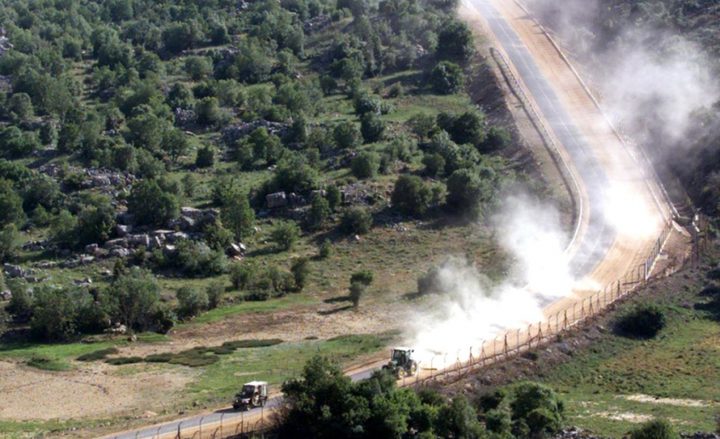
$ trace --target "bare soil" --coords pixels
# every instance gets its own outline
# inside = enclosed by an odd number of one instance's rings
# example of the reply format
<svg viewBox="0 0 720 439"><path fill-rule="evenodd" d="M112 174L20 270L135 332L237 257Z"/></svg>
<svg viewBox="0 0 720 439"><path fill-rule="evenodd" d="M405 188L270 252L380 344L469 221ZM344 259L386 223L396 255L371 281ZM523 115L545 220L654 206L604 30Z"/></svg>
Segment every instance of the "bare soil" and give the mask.
<svg viewBox="0 0 720 439"><path fill-rule="evenodd" d="M110 417L119 412L140 415L144 412L138 409L159 411L163 410L163 400L157 399L157 389L163 389L163 394L168 396L167 401L171 401L174 395L193 379L193 373L189 371L159 371L150 365L146 365L146 369L130 376L118 376L112 367L103 363L93 364L76 371L62 372L46 372L12 362L0 361L0 392L2 399L0 406L0 419L33 420L100 418Z"/></svg>

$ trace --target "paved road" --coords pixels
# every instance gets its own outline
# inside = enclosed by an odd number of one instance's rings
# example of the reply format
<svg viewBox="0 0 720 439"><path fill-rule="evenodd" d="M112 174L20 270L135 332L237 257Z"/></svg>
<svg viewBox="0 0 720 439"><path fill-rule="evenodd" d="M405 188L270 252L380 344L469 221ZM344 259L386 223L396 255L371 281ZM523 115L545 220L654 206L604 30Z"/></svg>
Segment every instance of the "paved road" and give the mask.
<svg viewBox="0 0 720 439"><path fill-rule="evenodd" d="M281 402L280 396L276 396L269 399L264 408L258 408L244 412L235 411L231 408L222 409L206 414L194 416L179 420L170 421L166 423L149 427L145 427L140 429L106 436L106 438L129 439L142 439L166 437L178 432L179 429L193 431L197 430L201 423L205 425L219 424L222 420L223 424L227 425L236 424L245 419L258 419L262 410L271 410L279 406ZM357 381L369 378L376 368L371 367L366 369L351 373L350 376L353 381Z"/></svg>
<svg viewBox="0 0 720 439"><path fill-rule="evenodd" d="M615 231L607 224L603 211L603 202L605 198L604 188L608 188L608 180L601 165L594 155L592 149L564 108L555 92L543 75L529 51L512 28L488 0L467 0L478 10L488 23L498 42L505 52L539 108L541 115L569 155L587 194L588 204L583 207L583 215L587 215L588 226L580 240L578 249L571 262L571 272L578 279L590 273L597 264L602 260L615 239Z"/></svg>
<svg viewBox="0 0 720 439"><path fill-rule="evenodd" d="M603 212L604 188L608 186L608 180L590 147L561 104L553 89L541 73L533 58L518 36L491 4L488 0L469 0L479 10L488 22L493 32L537 104L543 117L568 153L576 168L589 200L588 205L584 206L583 212L588 218L588 225L578 243L579 247L571 263L572 274L577 278L588 275L605 256L616 237L614 230L606 222ZM228 409L224 409L200 416L194 416L186 419L107 437L125 439L158 437L182 430L195 430L201 422L205 425L212 423L238 421L243 417L251 417L259 415L261 408L242 413ZM353 381L368 378L374 369L369 368L351 375ZM278 406L281 400L277 397L269 400L266 409Z"/></svg>

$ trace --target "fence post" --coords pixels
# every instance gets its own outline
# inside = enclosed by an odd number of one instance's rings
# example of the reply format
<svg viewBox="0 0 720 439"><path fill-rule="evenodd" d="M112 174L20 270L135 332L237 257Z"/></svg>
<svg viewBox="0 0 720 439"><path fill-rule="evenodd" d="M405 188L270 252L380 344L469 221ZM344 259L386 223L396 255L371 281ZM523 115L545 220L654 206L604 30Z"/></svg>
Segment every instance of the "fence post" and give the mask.
<svg viewBox="0 0 720 439"><path fill-rule="evenodd" d="M225 415L224 411L221 415L220 420L220 436L222 439L223 435L223 419Z"/></svg>
<svg viewBox="0 0 720 439"><path fill-rule="evenodd" d="M483 340L481 347L481 356L482 364L484 367L486 358L485 345L485 340Z"/></svg>
<svg viewBox="0 0 720 439"><path fill-rule="evenodd" d="M200 418L199 425L199 438L202 439L202 426L204 418L204 416Z"/></svg>
<svg viewBox="0 0 720 439"><path fill-rule="evenodd" d="M517 329L516 334L516 348L515 348L518 354L520 353L520 329Z"/></svg>
<svg viewBox="0 0 720 439"><path fill-rule="evenodd" d="M181 439L181 428L184 421L181 421L178 425L176 439Z"/></svg>
<svg viewBox="0 0 720 439"><path fill-rule="evenodd" d="M504 336L504 353L507 360L508 357L508 347L507 332Z"/></svg>

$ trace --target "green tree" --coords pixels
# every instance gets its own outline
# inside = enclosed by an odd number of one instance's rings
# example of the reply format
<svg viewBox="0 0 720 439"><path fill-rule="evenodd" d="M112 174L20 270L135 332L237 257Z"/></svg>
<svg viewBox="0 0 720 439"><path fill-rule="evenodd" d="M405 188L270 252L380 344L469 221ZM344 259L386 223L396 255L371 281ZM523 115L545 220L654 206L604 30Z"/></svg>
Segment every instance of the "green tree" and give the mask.
<svg viewBox="0 0 720 439"><path fill-rule="evenodd" d="M206 57L198 56L191 56L186 58L184 68L190 79L194 81L199 81L205 79L212 74L213 70L212 60Z"/></svg>
<svg viewBox="0 0 720 439"><path fill-rule="evenodd" d="M257 267L247 262L236 262L231 265L229 271L231 283L236 290L244 290L251 286L254 282L257 271Z"/></svg>
<svg viewBox="0 0 720 439"><path fill-rule="evenodd" d="M214 166L215 158L215 152L213 148L209 145L205 145L198 150L196 158L195 165L200 168L206 168Z"/></svg>
<svg viewBox="0 0 720 439"><path fill-rule="evenodd" d="M221 216L223 223L227 225L234 235L237 240L245 239L253 233L253 229L255 218L255 214L249 203L248 196L237 193L227 199L221 210Z"/></svg>
<svg viewBox="0 0 720 439"><path fill-rule="evenodd" d="M30 323L31 330L36 337L42 340L49 341L63 341L69 339L77 334L76 322L75 321L78 316L78 308L76 300L68 291L45 286L42 286L34 290L34 297L33 314Z"/></svg>
<svg viewBox="0 0 720 439"><path fill-rule="evenodd" d="M383 134L385 130L385 123L378 114L368 112L361 116L361 133L365 143L373 143L382 140Z"/></svg>
<svg viewBox="0 0 720 439"><path fill-rule="evenodd" d="M360 207L353 207L348 209L343 213L341 221L341 228L345 233L364 234L369 232L372 226L373 220L372 216L368 210Z"/></svg>
<svg viewBox="0 0 720 439"><path fill-rule="evenodd" d="M0 178L0 226L4 226L10 224L22 225L25 219L25 215L22 207L23 201L14 188L12 182Z"/></svg>
<svg viewBox="0 0 720 439"><path fill-rule="evenodd" d="M353 283L359 283L365 286L371 285L374 279L374 275L371 271L363 270L364 271L359 271L352 274L350 282Z"/></svg>
<svg viewBox="0 0 720 439"><path fill-rule="evenodd" d="M479 439L485 436L482 424L478 421L477 414L464 396L457 396L452 401L450 405L442 407L438 416L438 425L436 431L442 437L447 437L471 439Z"/></svg>
<svg viewBox="0 0 720 439"><path fill-rule="evenodd" d="M17 257L20 245L20 236L18 231L14 224L7 224L0 229L0 262L6 262Z"/></svg>
<svg viewBox="0 0 720 439"><path fill-rule="evenodd" d="M322 196L317 196L313 198L310 210L308 216L308 223L311 229L321 228L329 218L331 214L330 204L326 198Z"/></svg>
<svg viewBox="0 0 720 439"><path fill-rule="evenodd" d="M425 214L430 207L432 200L432 192L427 184L424 183L420 177L408 175L403 175L398 178L395 184L391 199L394 206L404 214L421 216Z"/></svg>
<svg viewBox="0 0 720 439"><path fill-rule="evenodd" d="M76 233L77 233L77 218L74 216L66 209L61 209L50 222L50 236L53 242L61 247L68 248L72 248L78 244Z"/></svg>
<svg viewBox="0 0 720 439"><path fill-rule="evenodd" d="M445 170L446 162L444 158L441 154L437 153L431 153L429 154L425 154L422 161L425 168L425 172L428 176L435 177L442 176Z"/></svg>
<svg viewBox="0 0 720 439"><path fill-rule="evenodd" d="M359 282L351 282L349 289L349 298L352 303L354 308L358 308L360 301L366 290L367 286Z"/></svg>
<svg viewBox="0 0 720 439"><path fill-rule="evenodd" d="M168 122L160 118L151 112L147 111L136 115L127 122L128 131L127 140L135 146L139 148L143 148L153 152L158 152L162 146L165 132L168 127Z"/></svg>
<svg viewBox="0 0 720 439"><path fill-rule="evenodd" d="M109 239L115 226L115 211L108 198L96 198L94 204L85 207L79 214L77 218L77 238L80 244L103 243Z"/></svg>
<svg viewBox="0 0 720 439"><path fill-rule="evenodd" d="M517 385L514 389L514 396L510 404L513 419L523 419L533 437L556 433L562 426L564 406L554 391L550 388L541 384L529 382L525 382Z"/></svg>
<svg viewBox="0 0 720 439"><path fill-rule="evenodd" d="M464 82L464 76L461 68L456 64L446 61L440 61L432 70L430 76L430 83L435 91L440 94L453 94L458 92L462 89Z"/></svg>
<svg viewBox="0 0 720 439"><path fill-rule="evenodd" d="M190 287L185 286L180 288L176 292L176 297L178 301L178 316L185 319L194 317L204 310L208 309L209 303L207 292L205 291Z"/></svg>
<svg viewBox="0 0 720 439"><path fill-rule="evenodd" d="M294 260L291 266L290 270L294 278L295 286L298 291L302 291L306 284L308 277L310 273L309 259L305 257L301 257Z"/></svg>
<svg viewBox="0 0 720 439"><path fill-rule="evenodd" d="M178 158L188 153L192 149L192 144L189 138L185 133L178 129L171 129L166 132L162 144L163 150L167 152L173 162L173 163L177 163Z"/></svg>
<svg viewBox="0 0 720 439"><path fill-rule="evenodd" d="M468 62L474 52L474 43L472 33L467 25L459 20L453 19L449 23L445 23L442 27L438 35L438 40L436 53L439 59L462 63Z"/></svg>
<svg viewBox="0 0 720 439"><path fill-rule="evenodd" d="M666 325L666 319L665 314L661 308L656 305L650 304L643 304L635 307L621 316L616 325L619 332L624 335L632 337L643 338L651 338L657 335Z"/></svg>
<svg viewBox="0 0 720 439"><path fill-rule="evenodd" d="M134 185L131 191L128 201L128 211L133 215L135 220L138 224L159 226L165 224L170 220L176 218L179 212L179 204L176 196L171 193L164 191L158 184L157 180L142 180Z"/></svg>
<svg viewBox="0 0 720 439"><path fill-rule="evenodd" d="M326 193L326 197L328 201L330 209L334 211L339 207L342 201L342 194L339 188L334 185L332 185L327 188Z"/></svg>
<svg viewBox="0 0 720 439"><path fill-rule="evenodd" d="M206 293L208 300L208 309L214 309L218 307L222 302L225 294L225 287L222 281L214 281L209 283L206 289Z"/></svg>
<svg viewBox="0 0 720 439"><path fill-rule="evenodd" d="M17 281L13 282L9 281L9 288L12 293L11 299L6 308L6 311L12 315L15 321L23 323L28 321L32 317L34 305L34 299L27 286L24 282Z"/></svg>
<svg viewBox="0 0 720 439"><path fill-rule="evenodd" d="M30 96L25 93L15 93L8 99L7 106L7 110L13 119L20 122L29 120L34 114L34 110Z"/></svg>
<svg viewBox="0 0 720 439"><path fill-rule="evenodd" d="M333 136L336 144L339 148L346 149L355 148L359 145L360 133L355 123L348 121L344 121L335 126L333 133Z"/></svg>
<svg viewBox="0 0 720 439"><path fill-rule="evenodd" d="M423 113L418 113L410 118L408 121L410 128L415 135L422 140L426 139L430 134L436 127L435 117L429 114Z"/></svg>
<svg viewBox="0 0 720 439"><path fill-rule="evenodd" d="M140 331L150 329L154 322L154 315L160 296L160 289L155 278L152 274L134 266L127 272L116 277L109 287L106 295L110 303L111 315L115 320L125 325L130 329Z"/></svg>
<svg viewBox="0 0 720 439"><path fill-rule="evenodd" d="M482 204L490 200L492 196L493 189L490 183L480 177L478 169L461 169L454 172L447 181L447 188L448 192L447 201L448 206L455 212L470 214L473 218L481 214Z"/></svg>
<svg viewBox="0 0 720 439"><path fill-rule="evenodd" d="M380 160L377 154L373 152L362 152L353 159L351 163L351 169L354 176L360 179L365 179L374 177L376 175L379 168Z"/></svg>
<svg viewBox="0 0 720 439"><path fill-rule="evenodd" d="M288 251L292 249L300 236L300 230L296 223L291 221L285 221L277 224L273 229L271 233L271 239L279 249Z"/></svg>
<svg viewBox="0 0 720 439"><path fill-rule="evenodd" d="M217 97L205 97L196 102L195 107L195 111L198 124L206 126L217 126L222 120L224 116L219 104Z"/></svg>

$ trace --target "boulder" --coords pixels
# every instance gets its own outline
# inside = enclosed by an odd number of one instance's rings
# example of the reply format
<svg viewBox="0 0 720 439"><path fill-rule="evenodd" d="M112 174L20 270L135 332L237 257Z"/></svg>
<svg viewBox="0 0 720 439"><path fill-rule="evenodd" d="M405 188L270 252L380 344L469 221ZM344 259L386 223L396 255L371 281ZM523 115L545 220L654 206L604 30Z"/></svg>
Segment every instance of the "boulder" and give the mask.
<svg viewBox="0 0 720 439"><path fill-rule="evenodd" d="M105 242L104 247L108 249L112 249L118 247L123 248L127 248L128 246L128 239L124 238L116 238L118 239L109 240Z"/></svg>
<svg viewBox="0 0 720 439"><path fill-rule="evenodd" d="M228 247L227 252L230 256L243 256L245 252L245 246L241 244L237 244L233 243Z"/></svg>
<svg viewBox="0 0 720 439"><path fill-rule="evenodd" d="M192 230L196 227L198 220L195 219L191 217L186 216L182 216L179 220L179 225L182 230Z"/></svg>
<svg viewBox="0 0 720 439"><path fill-rule="evenodd" d="M12 291L8 290L2 290L4 291L0 291L0 301L8 301L12 299Z"/></svg>
<svg viewBox="0 0 720 439"><path fill-rule="evenodd" d="M126 248L120 247L116 247L112 249L111 248L110 255L112 257L125 258L129 256L130 255L130 251Z"/></svg>
<svg viewBox="0 0 720 439"><path fill-rule="evenodd" d="M275 193L266 195L266 201L268 208L272 209L276 208L285 207L287 204L288 200L285 192L279 192Z"/></svg>
<svg viewBox="0 0 720 439"><path fill-rule="evenodd" d="M136 234L134 235L129 235L127 238L128 242L131 247L135 247L144 246L147 248L149 247L151 242L149 234Z"/></svg>
<svg viewBox="0 0 720 439"><path fill-rule="evenodd" d="M168 242L173 243L175 243L181 240L186 240L190 238L190 237L187 233L183 232L175 232L168 234L166 237Z"/></svg>
<svg viewBox="0 0 720 439"><path fill-rule="evenodd" d="M32 272L26 270L19 266L6 263L2 266L7 277L14 278L24 278L28 276Z"/></svg>
<svg viewBox="0 0 720 439"><path fill-rule="evenodd" d="M132 230L132 226L123 224L117 224L115 228L116 234L120 237L124 237L128 235Z"/></svg>

